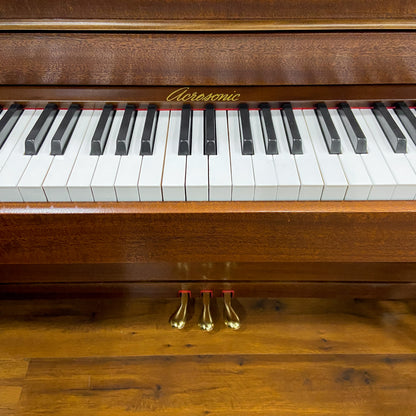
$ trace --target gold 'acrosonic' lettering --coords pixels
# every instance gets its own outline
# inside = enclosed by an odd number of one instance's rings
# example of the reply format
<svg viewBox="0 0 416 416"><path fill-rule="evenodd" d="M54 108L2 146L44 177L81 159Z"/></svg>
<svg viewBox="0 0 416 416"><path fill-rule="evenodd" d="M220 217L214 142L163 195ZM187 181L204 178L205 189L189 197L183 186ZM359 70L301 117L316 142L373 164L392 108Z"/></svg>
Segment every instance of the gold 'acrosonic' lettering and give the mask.
<svg viewBox="0 0 416 416"><path fill-rule="evenodd" d="M224 93L226 94L219 93L215 93L211 92L207 94L199 93L195 91L193 92L189 91L191 87L183 87L176 90L171 93L166 97L166 101L176 101L180 102L197 101L206 101L204 102L212 101L216 101L231 102L239 100L241 94L234 91L231 93Z"/></svg>

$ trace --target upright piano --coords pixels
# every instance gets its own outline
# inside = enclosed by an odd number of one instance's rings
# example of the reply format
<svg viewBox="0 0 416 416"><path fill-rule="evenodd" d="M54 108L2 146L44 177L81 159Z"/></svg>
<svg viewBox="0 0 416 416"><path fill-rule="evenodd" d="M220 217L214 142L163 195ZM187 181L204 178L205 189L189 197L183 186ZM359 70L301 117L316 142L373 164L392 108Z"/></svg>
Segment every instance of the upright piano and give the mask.
<svg viewBox="0 0 416 416"><path fill-rule="evenodd" d="M416 2L409 0L380 0L376 2L320 0L173 0L66 1L0 2L0 106L0 292L3 297L79 295L159 297L192 296L311 297L413 298L416 294L416 44Z"/></svg>

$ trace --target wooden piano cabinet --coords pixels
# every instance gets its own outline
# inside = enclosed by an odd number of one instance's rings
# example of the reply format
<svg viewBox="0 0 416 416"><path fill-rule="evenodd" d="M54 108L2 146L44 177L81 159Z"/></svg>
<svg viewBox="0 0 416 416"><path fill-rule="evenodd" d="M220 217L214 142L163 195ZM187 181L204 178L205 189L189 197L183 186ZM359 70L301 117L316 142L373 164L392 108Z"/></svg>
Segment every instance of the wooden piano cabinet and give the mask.
<svg viewBox="0 0 416 416"><path fill-rule="evenodd" d="M299 296L328 297L333 296L403 298L416 296L416 209L413 201L369 202L261 202L153 203L4 204L0 209L0 278L3 295L56 292L119 295L170 297L176 295L179 289L188 289L198 294L201 289L211 289L220 297L222 289L234 289L239 296Z"/></svg>
<svg viewBox="0 0 416 416"><path fill-rule="evenodd" d="M13 102L42 107L49 101L63 107L75 101L87 108L99 108L106 102L119 105L155 103L162 108L179 108L184 102L167 99L177 88L188 87L206 95L236 92L238 99L232 102L214 102L219 107L235 108L240 101L254 107L264 100L277 106L285 100L303 108L324 100L330 107L346 99L352 105L370 105L377 100L390 104L401 99L414 106L416 94L416 42L415 3L409 0L381 0L376 4L355 0L334 4L334 0L268 0L160 1L141 0L99 1L63 3L40 0L29 8L18 7L12 2L1 2L0 7L0 104L6 106ZM4 204L0 206L0 285L1 295L63 293L100 293L109 295L176 296L178 289L212 289L217 296L224 289L235 289L237 296L350 296L401 298L415 296L416 234L416 204L412 201L372 202L228 202L184 203Z"/></svg>

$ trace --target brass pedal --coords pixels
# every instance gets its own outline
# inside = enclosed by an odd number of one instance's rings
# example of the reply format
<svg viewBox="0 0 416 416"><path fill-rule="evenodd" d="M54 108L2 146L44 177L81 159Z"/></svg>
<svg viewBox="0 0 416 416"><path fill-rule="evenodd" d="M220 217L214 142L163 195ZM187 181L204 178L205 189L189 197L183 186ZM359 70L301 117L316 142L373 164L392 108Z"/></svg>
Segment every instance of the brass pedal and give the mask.
<svg viewBox="0 0 416 416"><path fill-rule="evenodd" d="M208 332L212 331L214 327L213 319L212 318L210 305L212 294L213 296L212 291L208 290L203 290L201 292L203 299L203 310L198 324L201 329Z"/></svg>
<svg viewBox="0 0 416 416"><path fill-rule="evenodd" d="M231 302L231 300L234 295L234 291L232 290L223 290L224 304L224 321L226 326L232 329L237 330L240 328L240 320L237 314L233 308Z"/></svg>
<svg viewBox="0 0 416 416"><path fill-rule="evenodd" d="M186 323L186 318L189 302L191 296L191 292L184 290L179 291L180 297L180 305L178 308L170 318L169 322L173 328L183 329Z"/></svg>

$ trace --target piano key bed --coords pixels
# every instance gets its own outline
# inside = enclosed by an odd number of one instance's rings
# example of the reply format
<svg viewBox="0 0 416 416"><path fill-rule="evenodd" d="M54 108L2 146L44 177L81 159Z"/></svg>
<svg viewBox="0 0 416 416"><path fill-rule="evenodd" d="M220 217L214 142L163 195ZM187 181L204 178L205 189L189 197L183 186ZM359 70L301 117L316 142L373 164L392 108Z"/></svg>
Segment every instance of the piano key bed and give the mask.
<svg viewBox="0 0 416 416"><path fill-rule="evenodd" d="M317 103L316 108L293 108L290 103L283 103L278 109L265 102L255 109L241 103L237 108L215 109L211 103L204 109L193 109L187 104L181 109L159 109L154 105L136 107L131 105L116 109L108 103L101 109L81 108L78 104L62 109L51 103L42 108L27 108L15 103L0 113L0 198L1 202L212 201L271 201L414 200L416 195L416 112L402 101L389 108L379 101L370 108L353 108L343 101L337 108L329 108L323 103Z"/></svg>

